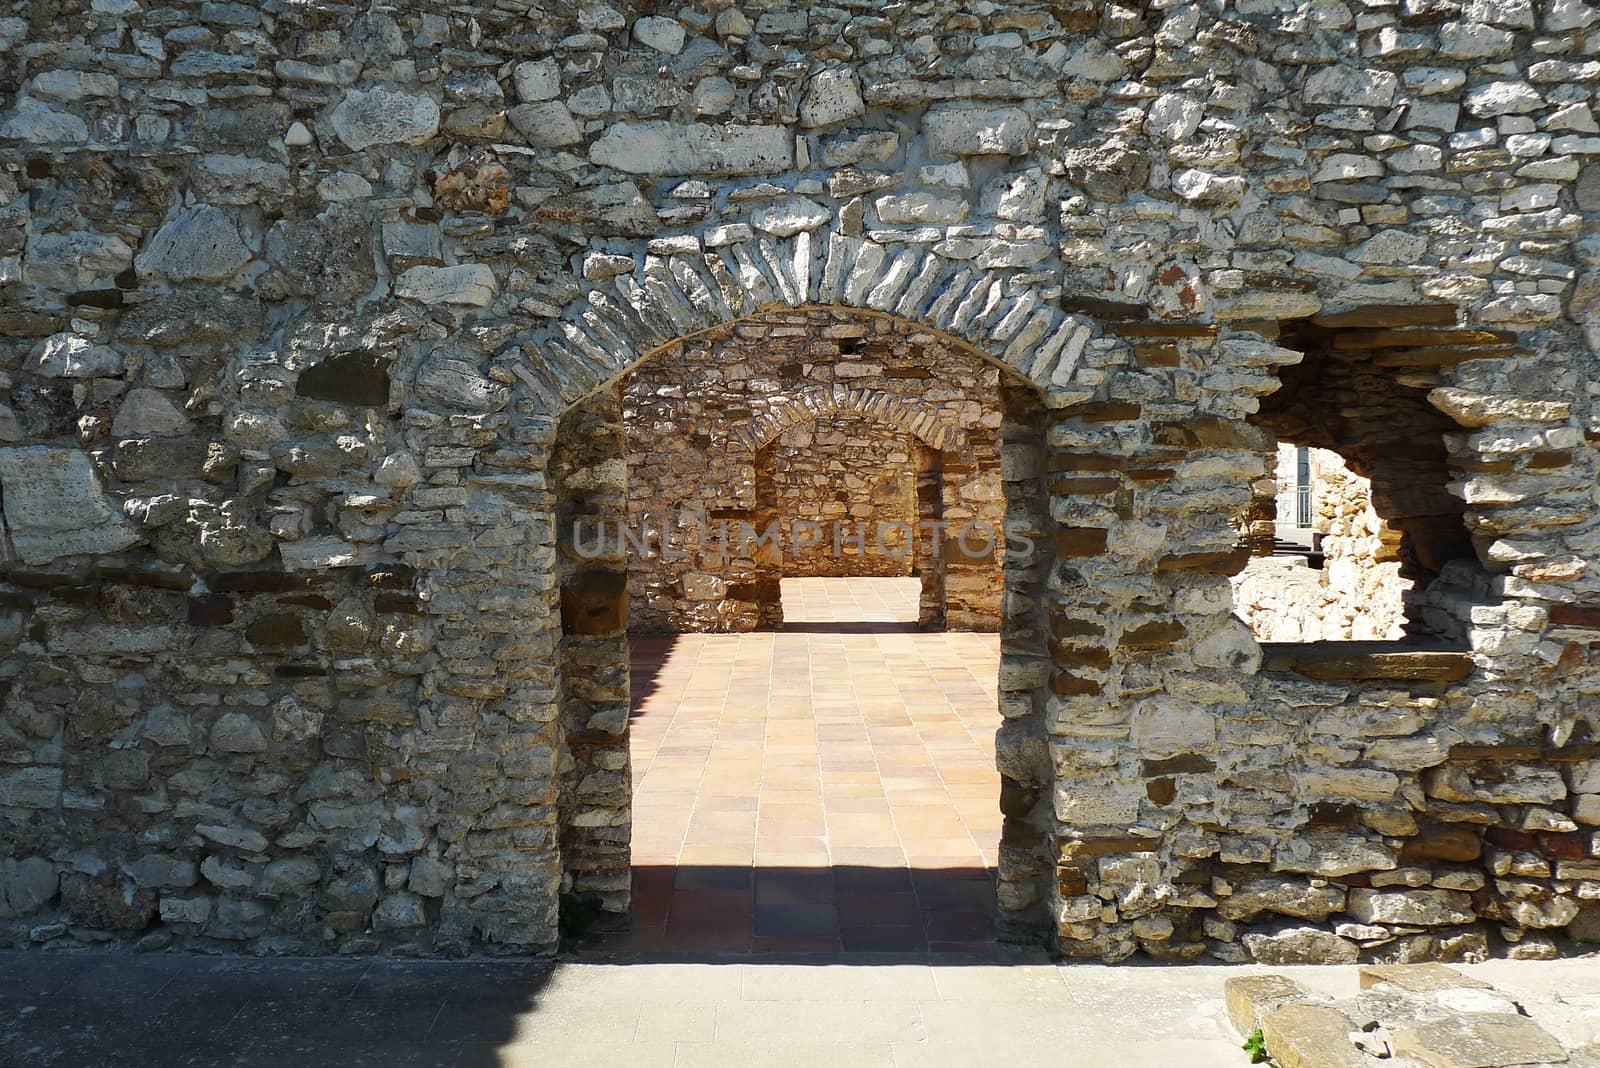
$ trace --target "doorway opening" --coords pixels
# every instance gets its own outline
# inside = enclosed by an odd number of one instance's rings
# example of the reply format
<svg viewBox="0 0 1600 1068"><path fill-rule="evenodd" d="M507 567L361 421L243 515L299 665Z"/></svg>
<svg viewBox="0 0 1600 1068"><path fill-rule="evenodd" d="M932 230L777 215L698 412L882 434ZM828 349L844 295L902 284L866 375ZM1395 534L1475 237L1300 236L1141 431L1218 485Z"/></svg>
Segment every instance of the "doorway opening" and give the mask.
<svg viewBox="0 0 1600 1068"><path fill-rule="evenodd" d="M570 411L559 427L553 472L563 595L562 706L570 763L563 799L564 916L589 945L656 952L965 951L995 939L1002 823L1046 818L1039 811L1002 816L995 742L1002 726L999 672L1006 568L1039 568L1037 558L1006 554L1007 529L1042 530L1039 464L1014 463L1011 479L1002 478L1003 423L1014 447L1037 451L1034 389L948 339L892 317L819 309L763 314L672 345ZM1030 613L1020 613L1008 641L1043 641ZM612 689L617 661L628 666L627 699ZM609 610L585 610L587 592L607 591Z"/></svg>

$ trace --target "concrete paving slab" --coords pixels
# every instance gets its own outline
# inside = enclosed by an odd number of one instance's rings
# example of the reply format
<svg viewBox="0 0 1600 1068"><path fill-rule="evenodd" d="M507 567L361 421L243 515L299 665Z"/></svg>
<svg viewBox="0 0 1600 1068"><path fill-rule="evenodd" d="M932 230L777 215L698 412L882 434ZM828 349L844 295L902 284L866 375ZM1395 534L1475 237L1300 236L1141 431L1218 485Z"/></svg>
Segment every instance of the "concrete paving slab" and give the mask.
<svg viewBox="0 0 1600 1068"><path fill-rule="evenodd" d="M1025 954L770 958L746 954L711 963L610 960L506 961L275 960L85 952L0 953L0 1068L102 1068L109 1064L179 1068L365 1068L558 1068L562 1065L751 1065L896 1066L922 1068L993 1063L1237 1068L1246 1061L1224 1015L1223 986L1228 978L1269 972L1260 967L1054 965ZM1506 993L1540 998L1534 1021L1571 1046L1600 1038L1600 960L1455 966ZM1361 986L1356 966L1269 969L1331 996L1353 998Z"/></svg>

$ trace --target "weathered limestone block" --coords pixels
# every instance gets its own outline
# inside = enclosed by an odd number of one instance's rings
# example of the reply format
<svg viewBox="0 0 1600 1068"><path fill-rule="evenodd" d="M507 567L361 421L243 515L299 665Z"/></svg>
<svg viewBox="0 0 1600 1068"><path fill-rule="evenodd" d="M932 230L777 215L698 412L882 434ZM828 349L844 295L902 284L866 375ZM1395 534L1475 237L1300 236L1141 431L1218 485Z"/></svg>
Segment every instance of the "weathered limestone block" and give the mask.
<svg viewBox="0 0 1600 1068"><path fill-rule="evenodd" d="M523 102L536 102L555 99L561 92L561 79L559 63L553 58L545 58L540 60L521 62L513 70L513 83L518 99Z"/></svg>
<svg viewBox="0 0 1600 1068"><path fill-rule="evenodd" d="M0 919L30 916L55 897L59 883L58 873L55 865L45 858L36 856L16 860L0 858Z"/></svg>
<svg viewBox="0 0 1600 1068"><path fill-rule="evenodd" d="M250 754L265 752L268 746L266 738L258 724L248 715L238 712L231 712L219 717L210 732L211 747L222 753Z"/></svg>
<svg viewBox="0 0 1600 1068"><path fill-rule="evenodd" d="M23 809L54 809L61 801L64 775L60 768L36 767L0 773L0 809L10 808Z"/></svg>
<svg viewBox="0 0 1600 1068"><path fill-rule="evenodd" d="M425 402L459 410L486 413L500 410L509 402L510 390L506 385L494 381L483 374L476 362L446 350L440 350L427 359L418 369L414 387L417 396Z"/></svg>
<svg viewBox="0 0 1600 1068"><path fill-rule="evenodd" d="M589 157L594 164L633 174L654 175L714 175L775 174L790 168L794 162L793 136L783 127L756 125L709 125L696 123L686 127L664 122L617 122L590 146Z"/></svg>
<svg viewBox="0 0 1600 1068"><path fill-rule="evenodd" d="M1359 981L1362 990L1381 983L1388 983L1410 992L1425 992L1460 989L1492 989L1492 985L1439 963L1429 962L1413 964L1389 965L1363 965L1359 971Z"/></svg>
<svg viewBox="0 0 1600 1068"><path fill-rule="evenodd" d="M197 281L224 282L234 278L252 256L233 219L221 209L206 203L178 211L162 224L143 251L135 257L134 266L141 275L163 276L174 282Z"/></svg>
<svg viewBox="0 0 1600 1068"><path fill-rule="evenodd" d="M1386 108L1392 103L1399 81L1397 75L1389 71L1357 68L1341 65L1334 65L1316 71L1307 78L1302 94L1307 103L1343 106L1377 107Z"/></svg>
<svg viewBox="0 0 1600 1068"><path fill-rule="evenodd" d="M887 225L949 224L961 221L967 216L968 204L964 199L957 197L944 197L929 193L915 192L901 195L880 196L874 203L874 208L881 222Z"/></svg>
<svg viewBox="0 0 1600 1068"><path fill-rule="evenodd" d="M554 148L575 144L583 139L582 128L572 114L567 105L555 100L521 104L509 110L506 115L515 128L522 133L532 148Z"/></svg>
<svg viewBox="0 0 1600 1068"><path fill-rule="evenodd" d="M856 74L848 68L837 67L822 70L812 76L799 108L800 125L810 128L826 127L860 117L866 113Z"/></svg>
<svg viewBox="0 0 1600 1068"><path fill-rule="evenodd" d="M0 448L0 497L10 544L26 564L43 564L65 556L113 553L139 542L139 536L103 489L88 456L80 450L37 446Z"/></svg>
<svg viewBox="0 0 1600 1068"><path fill-rule="evenodd" d="M349 90L329 115L328 121L333 132L348 148L358 151L377 145L400 144L413 145L425 143L439 131L441 111L438 102L426 95L394 87L373 87Z"/></svg>
<svg viewBox="0 0 1600 1068"><path fill-rule="evenodd" d="M25 247L23 264L24 280L29 284L57 290L72 291L83 289L108 280L131 265L134 257L133 249L118 236L78 230L61 233L44 233L32 236Z"/></svg>
<svg viewBox="0 0 1600 1068"><path fill-rule="evenodd" d="M473 263L448 267L418 266L410 268L395 283L395 296L418 300L428 304L451 304L482 307L492 303L498 291L497 281L491 268L484 264Z"/></svg>
<svg viewBox="0 0 1600 1068"><path fill-rule="evenodd" d="M779 238L791 237L801 232L815 229L827 223L832 217L831 211L804 197L784 197L762 207L752 214L751 223L755 228Z"/></svg>
<svg viewBox="0 0 1600 1068"><path fill-rule="evenodd" d="M87 338L61 332L47 337L34 346L25 368L40 376L72 379L120 376L124 370L124 356L109 345L95 343Z"/></svg>
<svg viewBox="0 0 1600 1068"><path fill-rule="evenodd" d="M1499 1068L1503 1066L1565 1062L1568 1056L1560 1044L1549 1032L1527 1017L1514 1014L1465 1013L1395 1031L1391 1045L1396 1054L1409 1057L1430 1068Z"/></svg>
<svg viewBox="0 0 1600 1068"><path fill-rule="evenodd" d="M1224 919L1250 921L1263 911L1318 921L1344 909L1346 888L1335 884L1314 884L1306 880L1277 877L1263 877L1235 886L1232 894L1220 899L1216 914Z"/></svg>
<svg viewBox="0 0 1600 1068"><path fill-rule="evenodd" d="M655 234L662 226L661 218L642 194L637 184L632 181L602 185L546 199L539 207L539 218L573 225L582 233L604 235L646 236ZM615 273L626 273L620 267ZM631 271L631 262L625 269Z"/></svg>
<svg viewBox="0 0 1600 1068"><path fill-rule="evenodd" d="M1288 1004L1264 1015L1260 1021L1266 1051L1283 1068L1365 1068L1368 1060L1350 1039L1357 1028L1349 1017L1334 1007L1324 1005Z"/></svg>
<svg viewBox="0 0 1600 1068"><path fill-rule="evenodd" d="M1252 959L1260 963L1275 966L1299 964L1354 963L1358 958L1359 951L1356 944L1331 932L1308 926L1286 925L1266 930L1246 932L1240 939ZM1264 1030L1267 1022L1264 1018L1262 1024Z"/></svg>
<svg viewBox="0 0 1600 1068"><path fill-rule="evenodd" d="M1248 1036L1259 1027L1263 1015L1289 1004L1317 1000L1310 991L1285 976L1269 974L1232 977L1224 981L1224 998L1230 1022L1241 1035Z"/></svg>
<svg viewBox="0 0 1600 1068"><path fill-rule="evenodd" d="M137 388L128 392L112 423L112 434L117 437L133 437L162 436L188 433L192 428L191 420L163 393L152 389Z"/></svg>
<svg viewBox="0 0 1600 1068"><path fill-rule="evenodd" d="M1445 890L1379 890L1358 888L1350 891L1347 912L1359 922L1420 926L1436 926L1469 923L1474 919L1471 897L1467 893Z"/></svg>
<svg viewBox="0 0 1600 1068"><path fill-rule="evenodd" d="M0 122L0 139L18 141L32 145L82 145L90 141L90 129L83 119L69 111L52 107L42 101L27 97L17 99L16 105Z"/></svg>
<svg viewBox="0 0 1600 1068"><path fill-rule="evenodd" d="M960 106L937 106L924 117L924 129L930 145L936 151L958 156L993 155L1020 156L1028 151L1032 142L1033 124L1027 112L1015 107Z"/></svg>
<svg viewBox="0 0 1600 1068"><path fill-rule="evenodd" d="M1567 785L1559 772L1549 767L1492 764L1482 766L1452 762L1429 770L1423 779L1428 794L1448 801L1467 802L1553 804L1566 797Z"/></svg>

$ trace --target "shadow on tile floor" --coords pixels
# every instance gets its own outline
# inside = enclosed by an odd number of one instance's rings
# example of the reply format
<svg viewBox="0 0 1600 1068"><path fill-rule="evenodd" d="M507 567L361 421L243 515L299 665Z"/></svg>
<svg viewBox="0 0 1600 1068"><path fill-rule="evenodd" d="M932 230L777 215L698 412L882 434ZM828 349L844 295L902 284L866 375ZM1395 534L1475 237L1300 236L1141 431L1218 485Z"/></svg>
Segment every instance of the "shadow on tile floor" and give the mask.
<svg viewBox="0 0 1600 1068"><path fill-rule="evenodd" d="M897 953L985 954L994 947L995 873L982 868L927 869L841 865L829 867L761 867L727 866L639 866L634 869L632 925L627 931L594 934L573 943L586 950L627 952L669 958L717 954L810 953L837 954L847 963L856 954Z"/></svg>

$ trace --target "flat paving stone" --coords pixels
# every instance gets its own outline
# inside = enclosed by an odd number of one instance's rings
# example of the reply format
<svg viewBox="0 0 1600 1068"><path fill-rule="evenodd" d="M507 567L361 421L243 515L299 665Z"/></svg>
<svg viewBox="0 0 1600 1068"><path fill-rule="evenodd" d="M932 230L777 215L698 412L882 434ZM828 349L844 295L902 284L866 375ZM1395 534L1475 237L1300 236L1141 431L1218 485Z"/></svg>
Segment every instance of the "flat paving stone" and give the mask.
<svg viewBox="0 0 1600 1068"><path fill-rule="evenodd" d="M1429 1068L1508 1068L1512 1066L1554 1063L1565 1060L1567 1055L1558 1041L1532 1020L1519 1015L1471 1014L1426 1024L1396 1033L1393 1042L1394 1052L1413 1058Z"/></svg>

